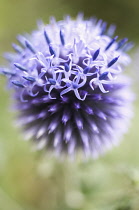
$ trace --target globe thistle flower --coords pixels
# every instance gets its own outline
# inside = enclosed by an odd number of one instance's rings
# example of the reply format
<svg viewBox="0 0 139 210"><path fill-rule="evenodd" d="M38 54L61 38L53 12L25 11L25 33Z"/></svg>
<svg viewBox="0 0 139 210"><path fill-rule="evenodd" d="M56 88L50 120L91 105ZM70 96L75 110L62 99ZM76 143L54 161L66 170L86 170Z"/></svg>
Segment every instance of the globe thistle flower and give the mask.
<svg viewBox="0 0 139 210"><path fill-rule="evenodd" d="M128 129L128 125L131 115L131 110L132 94L130 90L130 82L128 78L123 75L124 66L128 64L130 59L125 52L130 46L127 42L127 38L117 41L119 37L113 36L115 28L112 24L107 30L106 23L101 20L97 21L94 19L85 20L79 15L75 21L68 17L61 21L57 22L52 17L48 25L39 22L39 29L35 31L30 35L20 36L16 37L21 45L13 44L13 47L16 53L7 54L6 57L9 62L9 68L1 67L1 73L7 77L9 87L13 89L16 103L16 108L19 114L19 119L18 123L24 128L25 133L25 137L31 139L36 142L38 149L46 147L54 150L58 153L64 152L70 154L74 154L77 149L83 150L85 154L95 157L119 142L121 135Z"/></svg>

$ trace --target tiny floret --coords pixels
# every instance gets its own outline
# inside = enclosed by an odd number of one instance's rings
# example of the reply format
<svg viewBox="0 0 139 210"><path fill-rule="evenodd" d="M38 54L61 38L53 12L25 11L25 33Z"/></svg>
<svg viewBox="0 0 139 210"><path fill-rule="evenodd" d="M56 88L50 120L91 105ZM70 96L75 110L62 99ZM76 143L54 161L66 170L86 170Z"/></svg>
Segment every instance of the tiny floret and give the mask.
<svg viewBox="0 0 139 210"><path fill-rule="evenodd" d="M118 143L122 135L127 131L129 122L132 115L132 102L133 96L130 90L130 81L123 73L124 67L129 64L130 59L126 52L131 47L131 43L127 43L127 37L118 41L118 36L114 36L115 26L107 27L107 24L101 20L97 21L94 19L84 20L80 14L75 21L68 16L64 20L56 22L55 18L51 18L50 23L46 25L42 23L38 23L38 29L30 35L20 36L17 37L19 44L12 44L15 53L9 53L5 55L9 63L9 67L0 67L0 73L7 77L9 87L14 90L14 96L16 107L19 114L18 119L18 123L24 130L25 138L33 140L38 149L47 148L56 151L57 154L66 153L73 156L77 150L81 150L88 156L96 157Z"/></svg>

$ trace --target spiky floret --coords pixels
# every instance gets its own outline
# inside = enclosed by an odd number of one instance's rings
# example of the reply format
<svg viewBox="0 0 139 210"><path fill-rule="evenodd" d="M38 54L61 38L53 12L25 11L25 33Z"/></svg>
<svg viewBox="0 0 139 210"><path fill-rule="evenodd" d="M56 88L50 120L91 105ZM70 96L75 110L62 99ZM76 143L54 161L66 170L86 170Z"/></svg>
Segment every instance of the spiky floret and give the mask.
<svg viewBox="0 0 139 210"><path fill-rule="evenodd" d="M32 138L40 148L46 147L53 148L58 152L65 152L72 154L79 148L83 150L87 155L97 156L113 145L119 143L119 138L127 129L128 122L131 116L131 107L132 95L129 89L130 83L126 77L121 75L123 71L123 67L128 64L130 60L124 51L130 47L126 38L119 41L117 36L113 38L114 29L113 25L106 29L106 23L93 19L85 20L79 15L76 20L72 20L68 16L62 21L56 22L54 18L51 18L50 23L46 25L39 23L39 29L26 37L20 36L16 37L21 45L12 44L16 54L7 54L6 56L9 61L9 69L1 68L1 73L7 76L10 87L15 90L16 106L19 113L19 122L24 127L27 138Z"/></svg>

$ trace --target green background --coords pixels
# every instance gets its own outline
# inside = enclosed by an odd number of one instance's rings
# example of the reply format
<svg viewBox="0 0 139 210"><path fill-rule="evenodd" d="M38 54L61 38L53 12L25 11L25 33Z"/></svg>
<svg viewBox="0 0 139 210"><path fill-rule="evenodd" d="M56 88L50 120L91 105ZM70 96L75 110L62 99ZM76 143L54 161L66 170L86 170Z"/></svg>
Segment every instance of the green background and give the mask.
<svg viewBox="0 0 139 210"><path fill-rule="evenodd" d="M5 64L2 56L4 52L12 50L11 43L15 41L16 34L21 34L25 32L31 32L36 26L37 19L41 19L47 24L51 15L55 16L57 20L62 19L64 15L69 14L74 18L79 12L84 12L85 17L95 16L106 21L117 25L117 33L121 38L127 36L129 40L134 42L136 47L130 52L133 61L129 68L130 75L133 79L133 90L135 91L137 99L134 106L134 114L129 131L125 136L119 147L114 148L104 156L96 160L86 160L79 154L76 160L72 161L67 159L58 160L49 153L33 152L31 148L30 142L22 141L21 132L14 125L15 115L10 105L11 101L9 90L7 92L5 79L0 76L0 210L94 210L139 210L139 201L138 197L139 189L139 134L138 130L139 114L138 103L139 105L138 94L139 86L138 82L139 76L138 62L139 49L138 51L139 35L139 2L136 0L118 0L114 1L108 0L50 0L0 0L0 59L1 65Z"/></svg>

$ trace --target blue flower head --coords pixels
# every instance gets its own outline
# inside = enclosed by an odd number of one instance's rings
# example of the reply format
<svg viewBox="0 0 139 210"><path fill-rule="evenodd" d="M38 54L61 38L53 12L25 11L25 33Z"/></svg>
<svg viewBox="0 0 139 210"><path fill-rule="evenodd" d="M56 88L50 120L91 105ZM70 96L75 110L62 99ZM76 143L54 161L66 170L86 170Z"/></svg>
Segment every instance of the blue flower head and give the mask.
<svg viewBox="0 0 139 210"><path fill-rule="evenodd" d="M45 148L53 149L58 153L64 152L73 155L79 149L83 150L85 154L95 157L119 142L120 136L127 130L132 111L131 104L133 98L130 89L130 82L128 78L123 75L124 66L128 64L130 59L125 52L130 46L126 38L119 40L117 36L113 36L115 27L112 25L107 29L105 22L97 21L94 19L85 20L79 15L75 21L68 17L61 21L57 22L52 17L48 25L39 22L39 28L30 35L20 36L16 37L21 45L13 44L15 53L7 54L6 57L9 62L9 67L5 68L1 67L1 73L7 77L9 86L13 89L16 102L16 107L19 112L19 124L23 127L25 134L25 138L29 138L36 142L37 148Z"/></svg>

